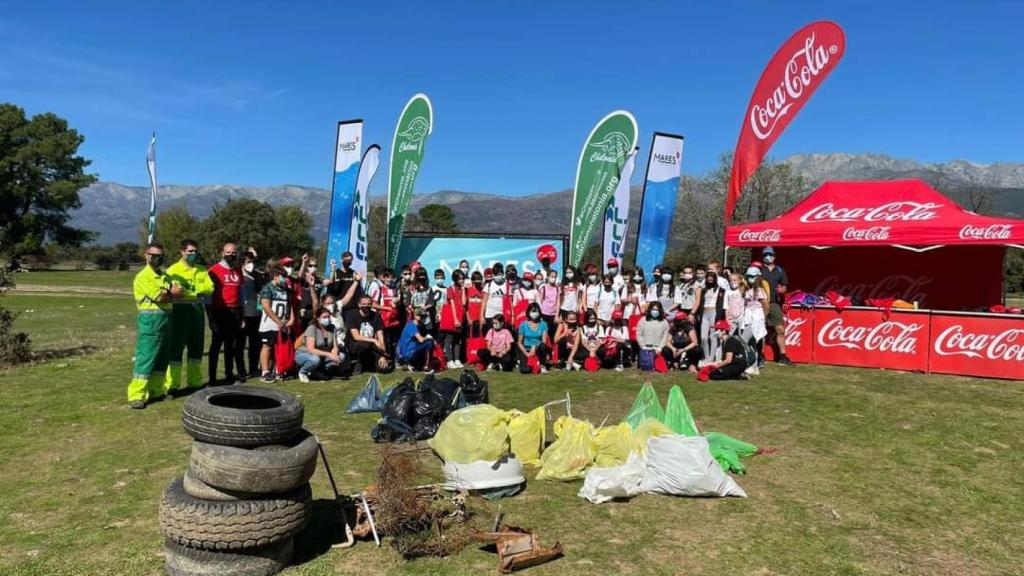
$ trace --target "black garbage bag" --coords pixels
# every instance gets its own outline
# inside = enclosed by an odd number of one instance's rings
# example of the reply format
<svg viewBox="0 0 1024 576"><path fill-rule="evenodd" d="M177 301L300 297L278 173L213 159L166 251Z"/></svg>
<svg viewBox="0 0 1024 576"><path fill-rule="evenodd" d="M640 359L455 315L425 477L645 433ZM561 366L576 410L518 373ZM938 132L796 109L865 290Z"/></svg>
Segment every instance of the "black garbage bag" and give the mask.
<svg viewBox="0 0 1024 576"><path fill-rule="evenodd" d="M381 413L386 420L403 423L410 427L414 422L414 405L416 397L416 392L414 383L411 378L407 378L396 386L394 390L389 395Z"/></svg>
<svg viewBox="0 0 1024 576"><path fill-rule="evenodd" d="M416 392L414 404L415 423L426 418L443 419L445 415L445 400L441 393L431 387L421 384L419 388Z"/></svg>
<svg viewBox="0 0 1024 576"><path fill-rule="evenodd" d="M440 425L441 419L429 416L418 419L413 427L413 431L415 440L420 441L427 440L433 437L437 432Z"/></svg>
<svg viewBox="0 0 1024 576"><path fill-rule="evenodd" d="M489 403L488 385L486 381L480 379L474 370L464 370L460 377L460 386L467 405L484 404Z"/></svg>
<svg viewBox="0 0 1024 576"><path fill-rule="evenodd" d="M418 391L429 390L434 391L439 395L442 405L442 409L439 416L441 420L451 412L460 407L461 397L459 382L449 378L437 377L432 374L421 380ZM422 415L417 410L417 416Z"/></svg>
<svg viewBox="0 0 1024 576"><path fill-rule="evenodd" d="M379 443L402 442L409 441L415 437L415 433L412 427L405 423L385 417L377 424L373 426L370 433L373 440Z"/></svg>

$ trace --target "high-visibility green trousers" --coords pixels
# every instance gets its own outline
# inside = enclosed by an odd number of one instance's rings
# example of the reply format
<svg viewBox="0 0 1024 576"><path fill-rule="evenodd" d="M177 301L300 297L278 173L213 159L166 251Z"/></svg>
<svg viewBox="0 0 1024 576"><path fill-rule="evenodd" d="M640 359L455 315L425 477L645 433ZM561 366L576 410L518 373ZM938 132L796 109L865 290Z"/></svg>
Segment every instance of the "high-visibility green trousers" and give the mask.
<svg viewBox="0 0 1024 576"><path fill-rule="evenodd" d="M202 384L202 372L201 367L205 335L205 311L201 303L182 303L173 305L171 320L169 357L167 370L166 391L187 388L199 388ZM187 384L182 381L181 366L182 354L187 348Z"/></svg>
<svg viewBox="0 0 1024 576"><path fill-rule="evenodd" d="M138 400L145 401L160 399L165 393L164 386L170 340L170 313L158 312L140 311L137 318L137 338L133 376L128 388L128 401Z"/></svg>

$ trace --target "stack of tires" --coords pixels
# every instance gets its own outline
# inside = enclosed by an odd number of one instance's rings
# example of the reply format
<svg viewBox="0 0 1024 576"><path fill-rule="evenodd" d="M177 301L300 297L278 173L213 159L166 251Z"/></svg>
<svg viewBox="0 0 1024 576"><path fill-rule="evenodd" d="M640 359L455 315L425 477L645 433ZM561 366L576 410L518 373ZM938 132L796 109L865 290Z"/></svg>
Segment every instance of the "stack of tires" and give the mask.
<svg viewBox="0 0 1024 576"><path fill-rule="evenodd" d="M315 437L303 428L303 405L296 397L283 391L252 386L236 386L204 389L190 396L183 409L183 426L194 441L188 470L165 490L160 505L160 525L166 540L166 569L169 576L269 576L285 568L291 561L295 535L302 531L310 516L311 489L308 481L315 470L318 445Z"/></svg>

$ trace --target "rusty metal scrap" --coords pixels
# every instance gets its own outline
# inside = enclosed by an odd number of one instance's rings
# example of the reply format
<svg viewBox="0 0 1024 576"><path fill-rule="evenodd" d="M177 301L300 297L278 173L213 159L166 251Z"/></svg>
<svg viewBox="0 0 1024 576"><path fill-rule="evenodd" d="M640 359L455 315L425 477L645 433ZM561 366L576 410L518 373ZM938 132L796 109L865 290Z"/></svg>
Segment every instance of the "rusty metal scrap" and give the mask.
<svg viewBox="0 0 1024 576"><path fill-rule="evenodd" d="M500 523L495 531L487 532L478 532L473 535L477 540L494 543L499 559L499 571L505 574L548 562L564 555L564 550L561 544L557 542L551 547L543 547L537 535L525 529Z"/></svg>

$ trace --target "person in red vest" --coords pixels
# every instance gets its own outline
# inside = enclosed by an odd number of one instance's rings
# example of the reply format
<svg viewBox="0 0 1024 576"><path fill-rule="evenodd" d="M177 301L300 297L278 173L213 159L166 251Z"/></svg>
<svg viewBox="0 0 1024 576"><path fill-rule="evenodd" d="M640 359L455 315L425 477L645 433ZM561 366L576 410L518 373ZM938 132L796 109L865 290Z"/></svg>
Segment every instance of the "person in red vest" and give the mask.
<svg viewBox="0 0 1024 576"><path fill-rule="evenodd" d="M212 334L208 355L209 367L209 385L216 385L219 355L222 345L224 350L225 376L224 382L231 384L245 383L246 373L242 369L236 377L234 368L244 366L243 357L244 349L242 345L243 305L241 294L243 276L239 263L237 248L234 243L228 243L223 246L221 260L207 269L214 286L212 301L208 311Z"/></svg>

